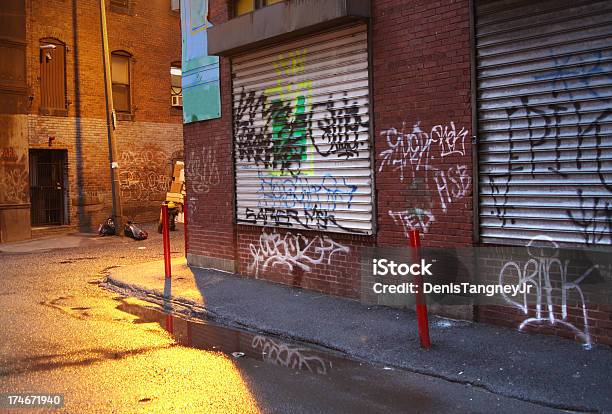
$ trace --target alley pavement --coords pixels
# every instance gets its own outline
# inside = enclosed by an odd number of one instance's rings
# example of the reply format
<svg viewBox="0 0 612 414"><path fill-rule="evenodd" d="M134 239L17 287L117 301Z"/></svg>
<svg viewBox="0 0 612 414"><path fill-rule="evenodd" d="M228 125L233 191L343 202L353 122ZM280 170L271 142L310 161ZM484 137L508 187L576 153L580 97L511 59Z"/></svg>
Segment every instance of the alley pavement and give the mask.
<svg viewBox="0 0 612 414"><path fill-rule="evenodd" d="M356 359L420 373L487 390L493 393L560 409L595 412L612 412L612 378L609 374L612 367L612 348L602 345L586 351L579 343L563 338L522 333L513 329L434 317L430 317L431 350L420 349L415 312L379 306L367 306L355 301L211 270L189 268L184 259L176 259L173 265L172 283L164 280L162 262L111 269L107 285L120 292L133 294L161 304L169 302L175 311L211 319L226 324L281 336L329 348Z"/></svg>
<svg viewBox="0 0 612 414"><path fill-rule="evenodd" d="M0 343L0 393L62 393L67 406L52 412L73 413L233 413L265 412L292 413L355 412L481 413L556 412L553 408L493 393L478 385L444 380L438 375L422 375L413 367L399 368L399 364L369 363L356 352L331 349L331 337L343 334L326 332L337 325L330 324L333 309L361 305L309 293L285 288L259 282L241 287L251 289L252 299L243 303L230 302L232 289L225 283L245 283L250 281L214 272L205 272L193 289L205 292L210 315L216 314L219 324L210 329L200 320L187 313L188 303L176 295L170 304L177 314L172 320L173 329L157 317L169 303L153 304L158 297L153 291L113 292L103 288L109 272L127 270L136 278L162 258L161 237L149 225L149 240L139 241L117 237L100 238L86 234L68 235L0 246L1 279L0 298L3 337ZM416 355L408 352L415 344L403 338L414 335L414 326L409 325L405 333L389 331L386 340L412 359L432 355L429 364L443 364L434 358L441 348ZM263 352L255 359L254 344L259 344L260 349L289 351L307 368L319 361L324 361L326 369L301 369L291 364L276 363ZM184 254L181 231L172 234L173 257L178 261ZM341 323L357 332L363 315L358 313ZM179 294L179 282L190 283L187 278L180 280L178 269L172 285L163 287ZM264 292L280 294L279 301L267 299L268 306L262 306ZM309 332L319 335L310 343L291 341L289 337L308 339ZM176 332L188 322L188 342ZM376 343L365 337L360 340L374 350ZM301 307L304 298L313 307L308 313ZM434 330L434 341L441 347L440 331ZM34 412L3 407L2 412ZM248 319L240 319L247 309L252 314ZM201 350L193 343L210 345ZM237 338L249 338L242 346ZM393 311L369 309L376 313ZM267 332L282 334L261 336ZM131 296L147 298L146 302ZM252 352L230 352L234 349Z"/></svg>

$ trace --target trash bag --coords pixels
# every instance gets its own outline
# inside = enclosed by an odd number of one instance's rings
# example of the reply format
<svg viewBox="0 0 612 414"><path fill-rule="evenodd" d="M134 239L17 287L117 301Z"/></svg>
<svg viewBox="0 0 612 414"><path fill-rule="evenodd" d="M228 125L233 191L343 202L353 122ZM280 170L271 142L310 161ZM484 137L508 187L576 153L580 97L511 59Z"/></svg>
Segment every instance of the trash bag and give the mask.
<svg viewBox="0 0 612 414"><path fill-rule="evenodd" d="M135 240L144 240L148 238L148 233L140 228L130 221L128 221L126 225L125 223L124 230L124 235L128 237L132 238Z"/></svg>
<svg viewBox="0 0 612 414"><path fill-rule="evenodd" d="M98 234L101 236L111 235L115 235L116 233L116 226L113 218L109 217L106 222L107 223L100 224L98 228Z"/></svg>

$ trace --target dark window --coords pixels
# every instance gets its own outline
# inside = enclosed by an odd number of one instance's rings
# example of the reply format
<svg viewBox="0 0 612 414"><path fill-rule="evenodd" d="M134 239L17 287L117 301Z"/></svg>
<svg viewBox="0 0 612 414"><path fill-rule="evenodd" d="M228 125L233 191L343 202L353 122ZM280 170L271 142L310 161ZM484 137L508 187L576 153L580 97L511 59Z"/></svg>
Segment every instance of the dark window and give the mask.
<svg viewBox="0 0 612 414"><path fill-rule="evenodd" d="M65 45L58 41L54 40L43 40L40 44L40 84L41 100L40 107L43 112L52 113L55 111L66 111L66 68Z"/></svg>
<svg viewBox="0 0 612 414"><path fill-rule="evenodd" d="M110 4L113 6L121 7L126 8L128 7L129 0L110 0Z"/></svg>
<svg viewBox="0 0 612 414"><path fill-rule="evenodd" d="M171 82L171 105L174 107L182 107L182 72L180 63L175 62L171 66L170 70Z"/></svg>
<svg viewBox="0 0 612 414"><path fill-rule="evenodd" d="M238 16L251 12L257 9L277 3L286 0L234 0L234 5L235 15Z"/></svg>
<svg viewBox="0 0 612 414"><path fill-rule="evenodd" d="M131 108L130 55L124 52L113 52L111 58L111 70L113 101L114 110L118 112L131 113Z"/></svg>

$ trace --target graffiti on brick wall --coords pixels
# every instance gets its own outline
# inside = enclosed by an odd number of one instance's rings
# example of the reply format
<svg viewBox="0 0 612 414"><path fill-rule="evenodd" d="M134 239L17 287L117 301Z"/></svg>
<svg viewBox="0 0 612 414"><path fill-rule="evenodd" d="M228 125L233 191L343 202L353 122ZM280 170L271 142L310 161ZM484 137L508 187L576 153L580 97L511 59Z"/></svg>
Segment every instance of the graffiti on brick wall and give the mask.
<svg viewBox="0 0 612 414"><path fill-rule="evenodd" d="M311 266L322 264L331 264L333 257L338 254L346 254L350 253L350 248L337 242L325 235L307 237L300 234L295 235L289 232L283 235L275 231L268 233L265 228L259 238L258 243L250 245L250 252L253 262L248 266L248 270L258 276L259 272L279 267L291 272L296 267L304 271L311 271Z"/></svg>
<svg viewBox="0 0 612 414"><path fill-rule="evenodd" d="M316 355L311 355L308 349L294 346L279 342L263 336L258 335L253 337L252 344L252 348L261 350L264 361L286 368L298 370L305 370L313 373L325 375L332 366L332 363Z"/></svg>
<svg viewBox="0 0 612 414"><path fill-rule="evenodd" d="M0 148L0 202L5 203L27 203L29 198L29 181L27 159L27 155L18 156L14 148Z"/></svg>
<svg viewBox="0 0 612 414"><path fill-rule="evenodd" d="M197 205L198 199L194 197L189 197L187 203L187 216L188 220L193 220L197 213L198 209Z"/></svg>
<svg viewBox="0 0 612 414"><path fill-rule="evenodd" d="M383 130L380 134L386 138L387 148L380 153L379 172L388 171L396 172L400 182L408 181L413 189L422 182L423 188L418 188L432 193L434 202L427 206L411 206L407 209L399 211L389 211L389 215L397 225L401 224L407 236L409 230L419 230L424 233L428 232L430 227L436 220L432 210L437 206L445 215L453 203L469 198L472 186L472 173L465 164L454 164L443 159L466 156L466 141L469 132L463 127L459 129L452 121L446 125L436 125L428 130L423 130L419 120L410 127L404 122L400 130L393 128ZM442 161L433 165L435 159Z"/></svg>
<svg viewBox="0 0 612 414"><path fill-rule="evenodd" d="M190 186L190 190L197 194L209 193L210 189L219 185L221 181L216 156L216 149L202 148L201 151L192 150L186 167L186 176L189 181Z"/></svg>
<svg viewBox="0 0 612 414"><path fill-rule="evenodd" d="M170 158L165 152L157 149L145 148L141 150L128 150L121 153L118 161L120 168L119 180L121 195L124 200L133 201L155 201L165 199L166 193L169 189L171 181L170 164Z"/></svg>
<svg viewBox="0 0 612 414"><path fill-rule="evenodd" d="M584 271L580 271L578 276L571 276L570 260L559 258L559 245L548 236L540 235L529 241L527 245L528 260L523 263L508 261L502 267L499 274L499 285L509 285L513 283L520 287L531 285L536 293L535 306L530 306L527 293L524 293L523 301L519 302L503 294L505 301L517 308L528 317L520 324L518 329L522 330L531 325L535 326L544 324L563 327L572 331L576 336L582 340L585 348L589 348L593 345L589 330L589 318L586 300L580 285L599 265L593 265ZM568 305L570 301L577 304L582 311L581 329L568 320ZM555 300L554 291L560 292L560 314L555 311ZM529 316L531 312L535 316Z"/></svg>
<svg viewBox="0 0 612 414"><path fill-rule="evenodd" d="M389 210L388 214L393 219L395 224L402 226L407 237L410 231L418 230L420 232L424 234L428 233L430 227L435 221L435 216L431 211L418 208L401 211L393 211Z"/></svg>
<svg viewBox="0 0 612 414"><path fill-rule="evenodd" d="M458 130L452 121L447 125L436 125L428 132L422 130L420 121L414 123L411 130L406 128L406 123L404 122L400 131L394 128L381 131L381 135L385 136L388 148L381 152L380 156L382 159L379 170L381 172L386 169L397 171L402 182L407 178L415 180L417 171L437 171L430 164L437 154L441 159L452 155L465 156L465 141L469 132L464 128Z"/></svg>

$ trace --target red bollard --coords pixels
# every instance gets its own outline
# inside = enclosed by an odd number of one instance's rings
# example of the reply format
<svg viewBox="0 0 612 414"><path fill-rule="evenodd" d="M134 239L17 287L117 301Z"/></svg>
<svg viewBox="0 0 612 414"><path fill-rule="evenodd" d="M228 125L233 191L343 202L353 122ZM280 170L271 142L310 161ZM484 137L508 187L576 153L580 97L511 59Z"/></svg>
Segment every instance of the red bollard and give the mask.
<svg viewBox="0 0 612 414"><path fill-rule="evenodd" d="M165 202L162 205L162 232L163 242L164 256L165 274L165 278L171 278L171 266L170 243L169 229L168 206Z"/></svg>
<svg viewBox="0 0 612 414"><path fill-rule="evenodd" d="M426 300L423 290L423 275L414 276L414 282L417 286L416 301L416 309L418 326L418 330L421 346L423 348L430 348L431 345L429 333L428 314ZM413 262L419 262L421 259L420 249L421 247L420 238L419 230L411 230L409 233L409 239L413 252Z"/></svg>

